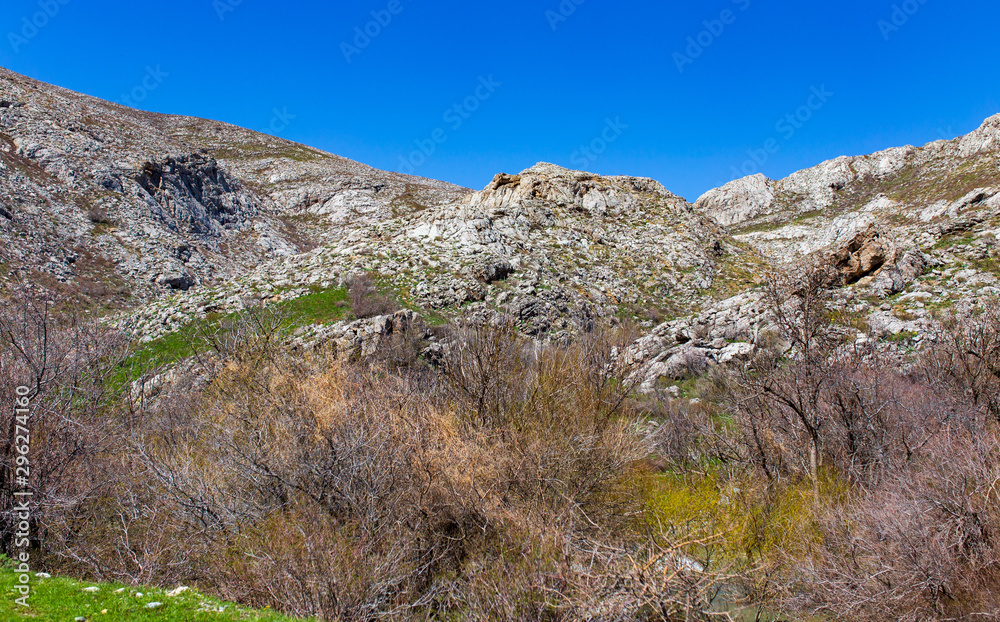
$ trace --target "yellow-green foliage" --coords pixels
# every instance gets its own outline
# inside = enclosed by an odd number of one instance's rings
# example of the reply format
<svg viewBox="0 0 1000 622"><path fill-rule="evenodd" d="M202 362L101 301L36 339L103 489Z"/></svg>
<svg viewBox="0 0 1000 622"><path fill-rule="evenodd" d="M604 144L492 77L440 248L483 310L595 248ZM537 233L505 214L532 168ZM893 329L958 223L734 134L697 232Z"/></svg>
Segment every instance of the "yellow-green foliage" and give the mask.
<svg viewBox="0 0 1000 622"><path fill-rule="evenodd" d="M813 524L820 508L844 502L846 495L846 486L829 472L822 473L818 494L809 481L766 484L753 474L744 474L734 479L726 479L720 472L705 472L651 477L648 483L648 525L672 540L698 542L699 551L689 551L695 558L702 558L707 551L710 557L724 564L768 565L779 562L782 556L790 554L805 554L819 535Z"/></svg>

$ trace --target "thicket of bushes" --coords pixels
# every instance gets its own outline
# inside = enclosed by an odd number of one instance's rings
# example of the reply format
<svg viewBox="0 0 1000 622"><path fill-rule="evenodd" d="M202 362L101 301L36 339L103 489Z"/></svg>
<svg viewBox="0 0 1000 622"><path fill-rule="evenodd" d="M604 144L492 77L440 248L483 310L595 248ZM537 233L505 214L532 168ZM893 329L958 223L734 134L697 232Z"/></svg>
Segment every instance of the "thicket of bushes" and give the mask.
<svg viewBox="0 0 1000 622"><path fill-rule="evenodd" d="M822 277L771 287L774 342L788 347L760 348L752 360L702 378L700 403L634 392L640 369L624 355L635 335L623 328L601 328L569 345L539 345L520 336L513 324L448 328L444 358L431 366L415 355L414 336L399 335L366 361L344 361L329 353L292 351L281 340L282 320L267 310L254 310L205 341L210 347L155 381L120 383L129 345L117 334L71 318L52 318L45 303L27 298L0 313L0 397L5 429L0 442L0 535L7 553L12 545L14 386L31 387L32 483L38 503L32 523L34 557L49 570L100 579L150 584L196 583L230 600L334 620L688 620L725 618L742 608L766 616L853 620L991 619L1000 615L1000 411L1000 313L995 305L948 327L937 343L903 366L875 346L856 348L828 318ZM353 284L359 301L371 301L370 282Z"/></svg>

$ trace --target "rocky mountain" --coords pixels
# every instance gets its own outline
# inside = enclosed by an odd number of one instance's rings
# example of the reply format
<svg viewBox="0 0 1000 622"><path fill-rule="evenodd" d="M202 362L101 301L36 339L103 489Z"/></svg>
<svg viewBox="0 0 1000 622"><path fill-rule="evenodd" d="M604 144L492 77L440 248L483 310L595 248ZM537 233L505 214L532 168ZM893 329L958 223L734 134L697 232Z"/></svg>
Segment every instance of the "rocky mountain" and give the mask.
<svg viewBox="0 0 1000 622"><path fill-rule="evenodd" d="M837 158L777 181L756 174L707 192L695 202L695 209L725 226L732 237L764 255L775 271L795 274L803 266L820 260L835 268L830 311L861 344L872 337L885 339L902 354L935 339L940 320L949 315L974 313L984 298L1000 295L1000 115L995 115L970 134L948 141L936 141L922 147L900 147L865 156ZM751 290L699 313L661 325L637 345L637 354L655 362L647 377L647 386L659 378L681 378L750 352L772 320L759 290Z"/></svg>
<svg viewBox="0 0 1000 622"><path fill-rule="evenodd" d="M902 245L932 247L940 235L965 227L967 219L988 218L1000 205L1000 115L995 115L970 134L949 141L939 140L920 147L899 147L860 157L840 157L776 181L757 174L709 191L695 202L699 209L778 262L791 262L809 254L843 245L870 226L892 230Z"/></svg>
<svg viewBox="0 0 1000 622"><path fill-rule="evenodd" d="M726 297L752 283L764 259L727 235L721 227L651 179L604 177L541 163L517 175L500 174L483 190L475 193L449 184L381 171L301 145L216 122L137 111L40 83L4 70L0 75L4 208L2 227L4 279L30 282L89 301L130 309L175 294L182 312L178 322L197 316L197 309L233 310L250 294L296 296L311 287L333 286L360 271L378 274L403 299L419 309L480 311L499 310L516 315L530 334L579 328L599 317L618 314L675 315ZM171 331L176 322L159 322L159 331Z"/></svg>
<svg viewBox="0 0 1000 622"><path fill-rule="evenodd" d="M290 257L338 234L336 230L318 225L320 215L335 223L350 219L355 212L374 219L459 199L466 190L445 183L383 172L334 155L222 123L193 118L150 114L48 85L0 69L0 261L4 278L31 282L86 301L119 307L158 297L167 291L221 283L264 262Z"/></svg>
<svg viewBox="0 0 1000 622"><path fill-rule="evenodd" d="M771 321L759 287L772 273L795 272L806 262L822 260L835 267L830 311L862 340L889 335L908 348L932 337L940 312L975 308L980 296L1000 294L997 238L1000 234L1000 114L967 136L863 156L838 158L776 181L757 174L710 191L691 204L651 179L593 174L540 163L517 174L500 173L478 193L442 182L382 171L302 145L214 121L142 112L0 71L0 286L27 283L99 312L140 339L149 341L202 318L342 286L354 274L369 273L404 305L424 316L513 317L526 334L559 338L609 317L635 317L649 330L633 353L651 363L647 388L750 353ZM303 343L387 330L395 323L416 321L412 317L302 328Z"/></svg>
<svg viewBox="0 0 1000 622"><path fill-rule="evenodd" d="M626 315L644 318L650 327L656 318L674 316L707 306L754 285L765 264L762 256L728 236L722 227L694 211L693 207L652 180L627 177L603 177L541 163L516 175L500 174L482 191L465 195L459 201L413 210L340 220L336 214L316 214L323 227L337 235L311 251L259 265L246 275L218 287L198 288L172 296L170 306L155 302L139 313L138 333L170 331L188 317L209 310L231 312L246 304L246 297L264 300L285 299L342 283L356 273L374 273L401 301L419 310L446 315L488 316L502 313L516 318L523 331L534 336L583 329L599 318ZM170 314L179 305L183 312Z"/></svg>

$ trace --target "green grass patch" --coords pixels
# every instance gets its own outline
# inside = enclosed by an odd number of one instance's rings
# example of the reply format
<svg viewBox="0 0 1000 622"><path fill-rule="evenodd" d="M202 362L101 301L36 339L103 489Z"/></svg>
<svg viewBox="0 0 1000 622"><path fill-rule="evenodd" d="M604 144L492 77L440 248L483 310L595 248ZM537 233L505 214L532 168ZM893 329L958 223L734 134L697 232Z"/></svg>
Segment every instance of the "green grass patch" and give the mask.
<svg viewBox="0 0 1000 622"><path fill-rule="evenodd" d="M279 302L275 306L279 312L287 317L286 321L289 329L293 330L297 327L314 324L323 324L341 320L347 315L348 303L348 295L346 289L341 287L334 288L317 288L311 293L292 300Z"/></svg>
<svg viewBox="0 0 1000 622"><path fill-rule="evenodd" d="M798 215L791 220L790 224L803 224L811 220L824 215L824 209L816 209L814 210L807 211Z"/></svg>
<svg viewBox="0 0 1000 622"><path fill-rule="evenodd" d="M886 341L896 343L903 343L907 342L911 340L918 335L916 332L908 331L904 331L894 334L888 335L885 339Z"/></svg>
<svg viewBox="0 0 1000 622"><path fill-rule="evenodd" d="M238 314L211 314L191 322L177 330L144 344L137 344L132 355L124 365L118 379L123 384L129 377L136 378L158 368L174 363L208 347L209 342L206 336L223 328L226 323L235 320ZM312 293L270 305L283 319L283 330L290 334L299 327L339 321L346 318L348 311L348 296L345 288L317 288Z"/></svg>
<svg viewBox="0 0 1000 622"><path fill-rule="evenodd" d="M821 470L817 495L808 481L786 482L764 485L748 473L738 474L732 478L709 466L703 471L660 475L652 479L647 490L647 521L682 541L716 536L707 546L714 550L710 557L718 562L754 563L793 551L807 551L819 536L814 523L816 510L821 507L843 503L847 494L845 486L830 469ZM697 559L698 546L689 552Z"/></svg>
<svg viewBox="0 0 1000 622"><path fill-rule="evenodd" d="M15 587L19 574L8 566L0 571L0 591L4 596L0 601L0 617L4 620L30 620L38 622L62 622L84 619L88 622L150 621L163 622L227 622L240 621L289 622L295 619L268 610L256 611L218 600L191 589L174 596L167 596L168 589L128 587L120 584L92 583L57 577L38 579L32 572L29 585L31 590L26 608L14 602L20 595ZM98 591L84 592L87 587L97 587ZM162 603L155 607L148 607L152 603Z"/></svg>
<svg viewBox="0 0 1000 622"><path fill-rule="evenodd" d="M975 241L975 237L970 235L961 237L953 235L945 235L931 248L936 249L943 249L955 246L966 246L971 244Z"/></svg>
<svg viewBox="0 0 1000 622"><path fill-rule="evenodd" d="M878 184L877 190L884 192L894 199L912 205L929 204L938 200L955 201L977 188L995 185L1000 179L1000 172L992 158L992 154L984 154L965 161L956 166L945 158L940 158L930 163L917 166L911 164Z"/></svg>
<svg viewBox="0 0 1000 622"><path fill-rule="evenodd" d="M972 263L977 270L983 272L989 272L1000 277L1000 257L989 257L982 260L973 260Z"/></svg>
<svg viewBox="0 0 1000 622"><path fill-rule="evenodd" d="M325 160L327 156L306 146L293 143L281 144L259 143L235 143L214 149L212 153L213 157L223 160L253 160L282 158L298 162L311 162Z"/></svg>
<svg viewBox="0 0 1000 622"><path fill-rule="evenodd" d="M841 326L852 328L862 333L868 332L869 326L867 313L858 311L849 311L845 309L839 309L832 312L830 318L832 322ZM878 304L873 304L872 307L877 307L882 303L878 300Z"/></svg>

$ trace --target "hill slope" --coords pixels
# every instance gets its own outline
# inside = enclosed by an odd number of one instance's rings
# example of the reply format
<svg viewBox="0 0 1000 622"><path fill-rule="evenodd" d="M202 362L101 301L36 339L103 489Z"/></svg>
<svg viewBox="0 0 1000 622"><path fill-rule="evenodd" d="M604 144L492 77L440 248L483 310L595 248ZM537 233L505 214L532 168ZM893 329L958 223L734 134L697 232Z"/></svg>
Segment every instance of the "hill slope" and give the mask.
<svg viewBox="0 0 1000 622"><path fill-rule="evenodd" d="M762 258L728 236L723 229L651 179L606 177L540 164L514 176L502 174L477 194L446 183L381 171L301 145L216 122L135 111L2 71L0 75L0 139L4 201L0 230L5 281L29 282L84 301L133 308L180 290L220 310L240 306L240 300L268 285L286 288L342 282L351 272L368 271L384 275L398 294L419 308L454 310L470 303L475 310L502 309L517 316L531 334L583 326L598 317L653 309L652 316L675 315L726 296L749 284Z"/></svg>
<svg viewBox="0 0 1000 622"><path fill-rule="evenodd" d="M0 283L30 283L70 300L124 311L117 323L138 338L149 340L214 314L229 314L252 304L294 298L343 285L354 274L370 272L405 305L431 314L485 317L505 312L530 335L573 333L604 317L635 317L653 330L651 357L667 360L681 346L707 352L710 360L723 360L752 346L765 322L756 288L769 274L817 256L833 262L839 271L839 310L880 331L921 335L934 330L931 309L975 306L978 295L995 293L1000 265L995 241L1000 232L1000 114L967 136L918 147L901 147L866 156L837 158L775 182L758 174L705 193L693 206L649 178L601 176L540 163L515 175L500 173L478 193L437 181L385 172L315 149L218 122L136 111L0 70ZM880 300L908 291L907 296L888 305Z"/></svg>
<svg viewBox="0 0 1000 622"><path fill-rule="evenodd" d="M994 227L1000 226L996 213L1000 210L1000 115L994 115L968 135L948 141L936 141L922 147L899 147L865 156L836 158L777 181L758 175L733 181L700 197L695 205L743 239L779 261L791 261L813 252L842 245L871 225L890 231L907 246L932 247L942 235L967 226L970 218Z"/></svg>
<svg viewBox="0 0 1000 622"><path fill-rule="evenodd" d="M115 295L118 304L157 297L165 288L180 289L225 280L265 261L292 256L337 231L314 225L314 214L335 213L342 220L355 211L377 219L395 211L459 199L466 191L450 184L384 172L318 150L221 123L141 112L49 85L0 69L0 231L2 271L93 302Z"/></svg>

